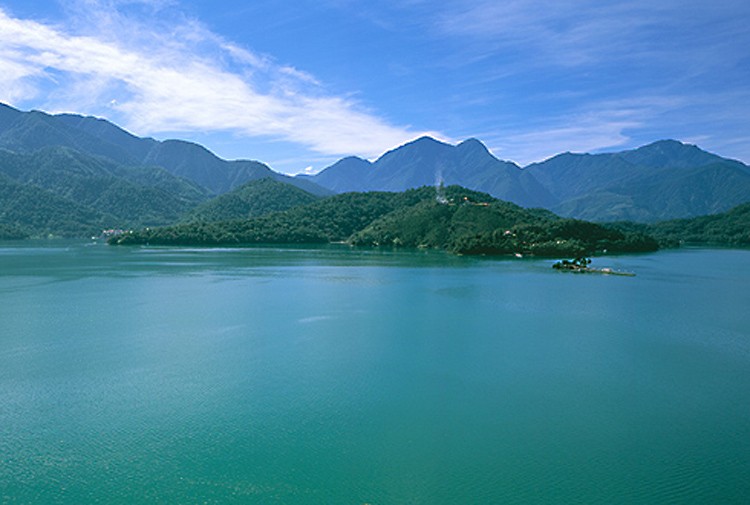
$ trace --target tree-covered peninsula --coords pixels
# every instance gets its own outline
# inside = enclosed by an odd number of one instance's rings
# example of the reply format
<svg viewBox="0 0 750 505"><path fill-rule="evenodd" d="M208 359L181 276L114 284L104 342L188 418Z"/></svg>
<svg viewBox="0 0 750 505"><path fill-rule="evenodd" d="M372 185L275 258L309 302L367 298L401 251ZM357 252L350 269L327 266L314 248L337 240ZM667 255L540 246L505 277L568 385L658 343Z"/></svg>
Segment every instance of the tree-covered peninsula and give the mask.
<svg viewBox="0 0 750 505"><path fill-rule="evenodd" d="M129 232L110 239L110 244L193 245L244 245L270 243L287 244L342 242L364 246L411 247L440 248L459 254L476 254L499 255L516 254L552 257L615 252L654 251L658 246L654 239L638 231L628 232L583 221L562 218L542 209L525 209L514 204L498 200L489 195L457 186L444 188L425 187L398 193L385 192L345 193L287 210L252 218L215 222L196 222Z"/></svg>

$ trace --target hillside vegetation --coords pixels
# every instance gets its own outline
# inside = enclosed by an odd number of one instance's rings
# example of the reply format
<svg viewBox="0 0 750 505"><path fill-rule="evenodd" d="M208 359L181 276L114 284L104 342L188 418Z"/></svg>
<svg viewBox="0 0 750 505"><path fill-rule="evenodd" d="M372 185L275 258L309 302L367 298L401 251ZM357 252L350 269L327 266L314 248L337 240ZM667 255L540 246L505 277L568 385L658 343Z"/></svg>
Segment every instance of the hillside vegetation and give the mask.
<svg viewBox="0 0 750 505"><path fill-rule="evenodd" d="M276 211L281 211L298 206L313 203L321 198L289 184L280 182L270 178L265 178L249 182L230 192L219 196L201 204L187 214L183 221L213 222L233 220L254 217Z"/></svg>
<svg viewBox="0 0 750 505"><path fill-rule="evenodd" d="M85 236L100 232L103 228L163 225L175 222L186 212L208 198L207 191L190 182L174 176L160 168L126 167L102 158L95 157L64 147L45 147L31 153L16 153L0 149L0 174L6 194L0 201L0 222L25 229L32 235Z"/></svg>
<svg viewBox="0 0 750 505"><path fill-rule="evenodd" d="M39 111L23 112L0 103L0 224L6 236L81 237L100 234L102 229L142 229L131 238L152 234L152 241L180 241L194 243L323 242L328 241L418 247L440 247L459 252L546 254L545 250L560 251L644 249L651 246L635 237L655 234L663 245L684 242L730 245L746 244L741 211L727 211L750 200L750 167L677 141L663 140L632 150L594 155L566 153L523 167L498 159L476 138L453 146L425 136L389 151L373 162L349 156L313 176L291 177L275 172L262 162L246 160L225 161L198 144L177 140L158 141L133 135L106 120L72 114L50 115ZM432 189L418 187L443 183L463 186L459 191L468 200L437 203ZM532 211L495 200L545 208L551 212ZM372 191L325 199L335 191ZM614 223L603 228L582 224L587 221ZM625 220L654 225L623 224ZM706 214L714 217L684 220ZM680 221L658 222L678 217ZM565 225L558 216L569 218Z"/></svg>
<svg viewBox="0 0 750 505"><path fill-rule="evenodd" d="M327 198L311 204L253 218L210 223L206 222L188 223L173 226L140 230L114 238L110 243L125 244L187 244L196 245L282 243L322 243L343 241L374 220L402 206L414 204L426 197L427 189L395 193L378 192L366 193L347 193Z"/></svg>
<svg viewBox="0 0 750 505"><path fill-rule="evenodd" d="M724 213L698 217L697 218L666 221L649 226L647 231L666 245L678 243L750 247L750 202L736 207Z"/></svg>
<svg viewBox="0 0 750 505"><path fill-rule="evenodd" d="M103 119L72 114L51 115L40 111L22 112L0 102L0 147L16 153L31 154L45 148L61 147L115 164L130 167L158 167L176 177L190 181L212 195L221 194L232 190L251 180L268 177L297 186L313 194L328 195L332 193L311 182L294 178L275 172L262 162L249 160L224 161L201 145L181 140L158 141L151 138L140 138Z"/></svg>
<svg viewBox="0 0 750 505"><path fill-rule="evenodd" d="M24 236L47 237L51 236L62 237L85 237L100 233L103 228L117 221L114 217L78 203L66 197L58 196L33 185L22 185L0 174L0 221L5 229L19 231ZM8 238L17 238L16 235Z"/></svg>
<svg viewBox="0 0 750 505"><path fill-rule="evenodd" d="M28 233L19 227L12 225L8 225L0 223L0 240L19 240L28 238Z"/></svg>
<svg viewBox="0 0 750 505"><path fill-rule="evenodd" d="M539 256L567 256L609 251L647 251L657 249L656 241L638 232L629 233L581 221L560 218L544 210L528 210L507 202L499 201L488 195L456 186L442 189L437 196L435 188L425 187L400 193L379 192L342 194L300 207L255 218L211 223L204 222L141 230L112 238L112 244L199 245L278 243L321 243L345 241L353 245L439 248L462 254L527 254Z"/></svg>

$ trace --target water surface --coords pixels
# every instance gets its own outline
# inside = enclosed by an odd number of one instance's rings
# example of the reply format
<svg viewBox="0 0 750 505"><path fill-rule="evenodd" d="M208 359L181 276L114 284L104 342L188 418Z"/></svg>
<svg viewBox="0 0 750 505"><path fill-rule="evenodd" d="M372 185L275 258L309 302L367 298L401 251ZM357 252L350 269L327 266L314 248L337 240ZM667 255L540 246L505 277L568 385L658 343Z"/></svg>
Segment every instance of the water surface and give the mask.
<svg viewBox="0 0 750 505"><path fill-rule="evenodd" d="M345 247L224 249L122 248L63 242L0 244L0 503L325 503L329 504L604 503L746 503L750 488L750 251L693 249L597 259L594 264L638 273L632 278L554 272L547 260L501 260L455 257L439 253L351 250Z"/></svg>

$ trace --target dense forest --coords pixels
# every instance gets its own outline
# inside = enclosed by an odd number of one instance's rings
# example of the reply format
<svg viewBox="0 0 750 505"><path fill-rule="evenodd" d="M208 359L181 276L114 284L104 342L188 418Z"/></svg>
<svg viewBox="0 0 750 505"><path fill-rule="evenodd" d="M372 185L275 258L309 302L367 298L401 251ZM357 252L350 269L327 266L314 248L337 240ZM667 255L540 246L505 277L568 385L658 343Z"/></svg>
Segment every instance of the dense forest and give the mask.
<svg viewBox="0 0 750 505"><path fill-rule="evenodd" d="M158 167L128 167L62 147L46 147L30 153L15 153L0 149L0 223L21 228L36 237L77 237L97 235L105 228L138 227L175 223L188 211L209 198L208 192L188 181L178 178Z"/></svg>
<svg viewBox="0 0 750 505"><path fill-rule="evenodd" d="M302 206L253 218L216 222L196 222L126 233L110 239L111 244L198 245L281 243L314 243L347 242L353 245L438 248L461 254L517 254L541 256L568 256L601 252L652 251L657 249L656 241L640 232L628 232L578 220L560 218L545 210L529 210L459 186L444 188L425 187L400 193L378 192L341 194Z"/></svg>
<svg viewBox="0 0 750 505"><path fill-rule="evenodd" d="M280 211L315 202L319 197L290 184L284 183L269 177L248 182L231 192L220 195L197 206L184 217L182 221L191 222L207 222L226 221L260 216L275 211Z"/></svg>
<svg viewBox="0 0 750 505"><path fill-rule="evenodd" d="M750 246L750 202L733 208L724 213L704 216L690 219L684 219L665 221L649 226L648 232L654 236L665 245L673 245L677 243L714 245L729 246L740 246L745 247Z"/></svg>
<svg viewBox="0 0 750 505"><path fill-rule="evenodd" d="M19 227L12 225L8 225L0 223L0 240L19 240L28 238L29 234Z"/></svg>
<svg viewBox="0 0 750 505"><path fill-rule="evenodd" d="M657 240L661 248L670 248L682 245L701 245L735 247L750 247L750 202L735 207L726 212L693 218L672 220L649 224L629 222L618 222L605 224L606 226L623 232L648 234Z"/></svg>
<svg viewBox="0 0 750 505"><path fill-rule="evenodd" d="M317 243L344 242L358 246L418 247L444 249L457 254L575 256L611 252L653 251L659 247L675 247L685 243L743 247L750 246L750 202L721 214L649 224L628 222L599 224L558 216L544 209L526 209L483 193L456 186L441 188L427 187L399 192L346 193L324 198L271 178L253 180L232 191L209 199L203 190L162 170L119 166L63 149L46 149L29 156L0 152L4 161L0 176L0 240L34 237L86 237L100 234L103 229L136 229L111 238L113 244L237 245L267 243Z"/></svg>
<svg viewBox="0 0 750 505"><path fill-rule="evenodd" d="M109 242L116 244L191 244L200 245L278 243L324 243L345 241L355 232L363 228L376 219L398 208L421 201L430 193L434 194L434 190L424 188L400 193L372 192L368 193L348 193L334 196L306 205L251 218L216 222L194 222L165 227L144 229L115 237Z"/></svg>
<svg viewBox="0 0 750 505"><path fill-rule="evenodd" d="M69 198L53 194L33 185L22 185L0 174L0 221L5 229L19 230L22 235L41 237L87 237L98 233L110 223L116 222L116 218L102 212L80 204ZM12 239L18 235L14 233Z"/></svg>
<svg viewBox="0 0 750 505"><path fill-rule="evenodd" d="M407 208L399 209L375 221L351 237L348 241L355 245L387 245L413 247L441 248L459 254L509 255L514 254L541 256L574 256L610 252L654 251L659 247L656 241L641 232L626 232L609 228L593 223L572 219L563 219L545 210L539 209L525 209L511 203L492 199L487 194L477 199L475 193L441 202L434 199L426 200Z"/></svg>

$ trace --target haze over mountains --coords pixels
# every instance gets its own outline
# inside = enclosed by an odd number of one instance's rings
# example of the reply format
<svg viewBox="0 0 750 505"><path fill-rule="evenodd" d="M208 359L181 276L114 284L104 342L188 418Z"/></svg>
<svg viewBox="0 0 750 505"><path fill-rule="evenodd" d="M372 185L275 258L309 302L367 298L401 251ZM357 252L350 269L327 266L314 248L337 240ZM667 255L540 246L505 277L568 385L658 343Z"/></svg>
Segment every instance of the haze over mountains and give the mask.
<svg viewBox="0 0 750 505"><path fill-rule="evenodd" d="M441 142L429 137L424 137L386 153L373 163L356 157L345 158L309 179L320 185L337 192L382 190L387 191L402 191L406 189L440 184L457 185L485 192L500 199L507 200L526 207L544 207L554 202L554 198L536 180L514 163L500 160L494 157L480 141L472 138L454 146Z"/></svg>
<svg viewBox="0 0 750 505"><path fill-rule="evenodd" d="M182 220L236 218L313 201L298 190L318 198L348 191L400 191L423 186L458 185L527 207L543 207L563 216L598 221L631 220L645 222L718 213L750 200L750 167L673 140L660 141L634 150L595 155L565 153L525 167L495 158L480 141L472 138L454 146L425 137L387 152L374 162L355 157L346 157L316 175L292 177L278 173L259 161L225 161L198 144L177 140L160 141L137 137L105 120L71 114L52 115L37 111L23 112L0 103L0 225L23 228L36 235L78 235L103 228L157 226ZM268 177L280 183L242 186ZM295 186L294 192L278 184ZM290 202L272 202L274 198Z"/></svg>
<svg viewBox="0 0 750 505"><path fill-rule="evenodd" d="M354 157L346 158L307 179L336 192L381 190L396 191L440 182L461 185L527 207L543 207L563 216L598 221L632 220L645 222L702 215L720 212L750 200L750 168L742 163L705 152L697 147L672 140L661 141L633 150L595 155L564 153L545 161L522 168L513 163L497 160L479 140L471 139L454 146L428 138L421 138L387 153L373 163Z"/></svg>

